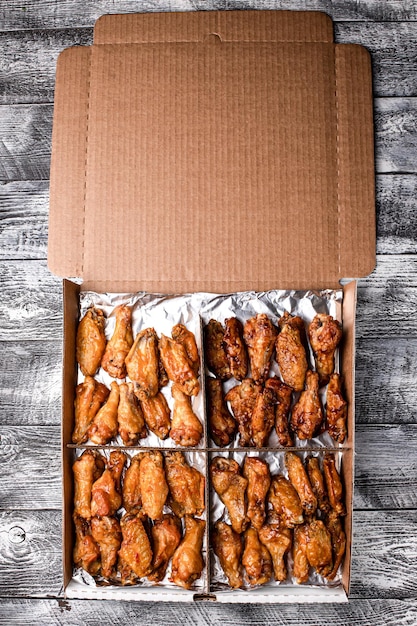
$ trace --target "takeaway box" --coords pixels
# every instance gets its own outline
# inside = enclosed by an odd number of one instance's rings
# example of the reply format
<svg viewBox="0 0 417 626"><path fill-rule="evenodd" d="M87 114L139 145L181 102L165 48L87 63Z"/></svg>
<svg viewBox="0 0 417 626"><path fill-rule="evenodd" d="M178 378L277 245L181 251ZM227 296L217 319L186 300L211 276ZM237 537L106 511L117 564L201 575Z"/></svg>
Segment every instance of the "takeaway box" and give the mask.
<svg viewBox="0 0 417 626"><path fill-rule="evenodd" d="M339 280L368 275L375 265L375 222L371 70L368 52L357 45L334 44L331 19L317 12L256 11L222 12L107 15L96 22L93 46L68 48L59 57L57 67L52 150L48 261L51 271L64 278L64 351L62 439L63 465L63 520L64 586L67 597L109 598L184 601L206 598L223 602L346 602L349 590L352 516L354 433L354 367L356 282L346 280L341 288ZM314 290L343 288L341 369L348 403L348 439L336 449L343 451L342 470L348 514L345 520L347 547L339 586L279 585L243 591L211 591L209 571L202 592L154 586L121 588L85 585L72 579L72 485L74 392L77 381L75 346L80 291L172 294L203 293L263 292L278 289Z"/></svg>

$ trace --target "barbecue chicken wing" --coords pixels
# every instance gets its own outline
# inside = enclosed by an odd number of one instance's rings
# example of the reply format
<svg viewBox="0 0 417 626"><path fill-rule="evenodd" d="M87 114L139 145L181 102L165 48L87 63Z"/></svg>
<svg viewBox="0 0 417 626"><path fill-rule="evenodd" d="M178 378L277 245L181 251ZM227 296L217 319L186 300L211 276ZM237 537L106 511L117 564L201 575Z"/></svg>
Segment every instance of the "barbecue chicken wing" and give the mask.
<svg viewBox="0 0 417 626"><path fill-rule="evenodd" d="M201 552L205 529L205 524L204 520L196 519L190 516L185 516L185 535L175 552L172 559L172 569L170 581L177 585L187 589L190 589L195 581L200 577L204 564Z"/></svg>
<svg viewBox="0 0 417 626"><path fill-rule="evenodd" d="M244 326L244 340L247 345L252 377L256 382L264 382L268 374L275 347L275 341L278 333L277 329L266 314L260 313L248 320Z"/></svg>
<svg viewBox="0 0 417 626"><path fill-rule="evenodd" d="M118 425L118 430L124 445L129 446L133 446L137 444L139 440L147 436L147 431L144 418L143 413L138 400L134 393L132 382L120 384L119 388L120 396L117 415Z"/></svg>
<svg viewBox="0 0 417 626"><path fill-rule="evenodd" d="M306 471L301 460L297 454L293 452L287 452L285 455L285 463L288 473L289 480L295 488L298 494L303 509L308 516L314 514L317 508L317 499L312 488Z"/></svg>
<svg viewBox="0 0 417 626"><path fill-rule="evenodd" d="M339 567L343 559L346 548L346 536L340 518L335 511L330 511L325 520L326 527L331 537L333 560L333 566L330 572L324 576L329 580L333 580L336 576Z"/></svg>
<svg viewBox="0 0 417 626"><path fill-rule="evenodd" d="M251 445L252 437L252 418L257 398L262 389L260 385L256 383L251 379L247 377L241 384L234 387L225 395L225 400L230 402L233 413L238 423L239 439L239 446L244 447Z"/></svg>
<svg viewBox="0 0 417 626"><path fill-rule="evenodd" d="M88 438L88 431L96 414L110 393L107 387L103 384L98 382L90 376L86 376L84 382L77 385L75 392L75 400L74 404L75 412L75 424L72 436L72 442L78 444L85 443Z"/></svg>
<svg viewBox="0 0 417 626"><path fill-rule="evenodd" d="M272 575L273 566L271 556L265 545L260 541L257 530L251 527L244 532L244 549L242 559L242 564L245 568L248 579L251 586L262 585L268 582Z"/></svg>
<svg viewBox="0 0 417 626"><path fill-rule="evenodd" d="M326 489L322 472L321 473L319 462L317 457L309 456L306 461L307 472L313 492L317 499L319 508L323 513L327 513L330 508Z"/></svg>
<svg viewBox="0 0 417 626"><path fill-rule="evenodd" d="M327 429L330 435L336 442L341 443L345 440L347 432L346 424L347 420L347 403L342 394L342 380L340 375L336 373L330 375L329 383L326 392L326 423Z"/></svg>
<svg viewBox="0 0 417 626"><path fill-rule="evenodd" d="M110 394L106 402L97 413L94 418L88 432L89 437L94 444L102 445L106 444L116 437L118 432L118 409L120 393L119 392L119 386L116 382L112 382L111 387Z"/></svg>
<svg viewBox="0 0 417 626"><path fill-rule="evenodd" d="M334 454L330 453L326 453L323 460L323 472L326 484L330 506L338 515L342 516L346 515L346 509L343 500L343 486L339 475L336 469L335 458Z"/></svg>
<svg viewBox="0 0 417 626"><path fill-rule="evenodd" d="M321 520L314 519L306 525L307 530L306 553L307 559L310 565L315 568L318 573L326 577L332 570L333 565L332 558L332 547L330 534Z"/></svg>
<svg viewBox="0 0 417 626"><path fill-rule="evenodd" d="M224 344L231 374L237 380L241 381L247 376L248 368L248 357L246 347L243 338L243 325L236 317L232 317L225 320Z"/></svg>
<svg viewBox="0 0 417 626"><path fill-rule="evenodd" d="M112 451L106 468L102 475L93 484L92 489L91 512L92 516L113 516L122 504L121 487L121 476L126 460L126 455L120 451Z"/></svg>
<svg viewBox="0 0 417 626"><path fill-rule="evenodd" d="M210 473L213 486L223 503L227 508L233 530L238 533L243 532L248 524L245 496L248 480L240 475L240 468L238 463L234 460L221 457L215 457L210 464Z"/></svg>
<svg viewBox="0 0 417 626"><path fill-rule="evenodd" d="M203 512L205 508L205 478L197 469L190 467L186 461L183 452L175 452L167 453L165 461L166 473L166 477L171 497L170 505L174 513L179 517L183 517L186 515L195 515L200 516Z"/></svg>
<svg viewBox="0 0 417 626"><path fill-rule="evenodd" d="M174 402L170 435L174 442L178 445L189 447L197 446L200 441L203 434L203 426L198 418L192 410L191 397L183 392L181 387L177 384L173 384L171 390L172 395Z"/></svg>
<svg viewBox="0 0 417 626"><path fill-rule="evenodd" d="M156 521L152 528L153 555L152 566L152 573L147 577L150 581L158 583L164 579L169 562L181 540L181 522L175 515L165 514L161 519Z"/></svg>
<svg viewBox="0 0 417 626"><path fill-rule="evenodd" d="M143 390L139 390L136 394L140 402L140 404L146 424L150 431L156 435L161 439L165 439L168 437L171 427L171 413L165 397L162 392L158 392L155 396L149 397Z"/></svg>
<svg viewBox="0 0 417 626"><path fill-rule="evenodd" d="M222 568L232 588L239 588L243 586L243 575L241 563L242 549L242 543L240 535L233 530L231 526L222 521L218 521L215 525L212 535L212 543L214 552L219 559Z"/></svg>
<svg viewBox="0 0 417 626"><path fill-rule="evenodd" d="M98 308L90 307L78 325L76 340L76 359L84 376L94 376L98 369L106 346L105 327L105 320L103 312Z"/></svg>
<svg viewBox="0 0 417 626"><path fill-rule="evenodd" d="M165 504L169 491L165 476L163 456L161 452L157 451L150 451L141 455L139 478L143 512L153 520L161 519L163 512L163 508Z"/></svg>
<svg viewBox="0 0 417 626"><path fill-rule="evenodd" d="M198 379L192 364L189 360L185 346L162 334L159 345L162 363L167 374L170 380L177 384L183 393L189 396L195 396L199 393L200 387Z"/></svg>
<svg viewBox="0 0 417 626"><path fill-rule="evenodd" d="M284 447L290 447L294 445L292 437L289 430L289 419L292 397L292 388L284 383L277 377L267 379L265 385L267 388L272 389L275 393L276 398L275 417L275 428L280 445Z"/></svg>
<svg viewBox="0 0 417 626"><path fill-rule="evenodd" d="M158 393L160 386L160 382L159 375L160 371L158 343L158 338L156 332L153 328L147 328L138 333L130 350L125 360L128 377L134 382L135 394L141 389L148 397L153 397Z"/></svg>
<svg viewBox="0 0 417 626"><path fill-rule="evenodd" d="M129 466L126 471L123 482L122 494L123 498L123 505L127 512L132 512L137 513L141 510L142 504L140 485L140 466L141 456L137 455L132 458Z"/></svg>
<svg viewBox="0 0 417 626"><path fill-rule="evenodd" d="M269 501L277 515L279 516L286 527L290 528L303 523L304 519L302 506L297 492L291 482L281 475L277 475L272 478L271 485L268 496Z"/></svg>
<svg viewBox="0 0 417 626"><path fill-rule="evenodd" d="M120 548L122 536L119 521L114 517L102 516L104 517L93 517L91 520L91 533L100 550L101 560L101 575L106 578L112 578L115 574L115 567L117 560L118 552Z"/></svg>
<svg viewBox="0 0 417 626"><path fill-rule="evenodd" d="M320 433L323 421L323 412L319 393L318 374L309 370L306 375L306 390L302 392L297 403L293 407L291 418L291 427L300 440L310 439Z"/></svg>
<svg viewBox="0 0 417 626"><path fill-rule="evenodd" d="M309 577L309 570L310 566L307 557L307 543L308 539L307 528L307 524L303 524L294 528L293 547L292 551L293 563L293 575L299 585L300 584L307 582Z"/></svg>
<svg viewBox="0 0 417 626"><path fill-rule="evenodd" d="M131 324L132 314L131 308L126 305L119 305L114 310L116 320L115 329L112 337L107 343L106 348L101 363L103 368L108 374L114 378L121 379L126 377L126 371L125 360L133 344L133 337Z"/></svg>
<svg viewBox="0 0 417 626"><path fill-rule="evenodd" d="M320 387L328 383L330 375L334 372L334 360L335 352L342 338L342 325L330 315L322 314L317 314L309 326L308 333L311 346L315 355L316 369L319 375Z"/></svg>
<svg viewBox="0 0 417 626"><path fill-rule="evenodd" d="M207 377L206 380L207 404L207 412L210 431L211 436L216 445L223 447L229 445L235 434L237 427L236 421L229 411L225 402L221 381L217 378Z"/></svg>
<svg viewBox="0 0 417 626"><path fill-rule="evenodd" d="M188 360L196 376L199 374L200 362L200 358L194 334L186 328L186 326L182 324L177 324L172 329L172 338L184 347Z"/></svg>
<svg viewBox="0 0 417 626"><path fill-rule="evenodd" d="M74 514L87 519L91 518L91 507L92 487L94 482L100 477L104 470L105 465L104 460L97 451L89 450L85 450L81 456L76 459L73 465L74 483Z"/></svg>
<svg viewBox="0 0 417 626"><path fill-rule="evenodd" d="M122 570L122 581L131 569L138 578L143 578L152 572L152 552L151 545L140 515L127 513L122 518L120 524L123 538L119 554L120 566Z"/></svg>
<svg viewBox="0 0 417 626"><path fill-rule="evenodd" d="M97 575L101 567L100 556L100 550L98 545L91 534L91 528L90 521L74 514L73 517L75 528L75 543L73 553L73 559L76 567L80 567L92 575Z"/></svg>
<svg viewBox="0 0 417 626"><path fill-rule="evenodd" d="M271 389L266 387L258 394L252 416L252 442L257 447L265 447L268 443L269 437L275 422L275 415L276 397L275 392Z"/></svg>
<svg viewBox="0 0 417 626"><path fill-rule="evenodd" d="M285 581L287 577L287 569L285 561L285 556L290 549L292 544L292 533L282 522L279 518L272 516L268 523L261 527L259 531L259 538L261 542L267 549L272 559L274 575L275 580L280 581Z"/></svg>
<svg viewBox="0 0 417 626"><path fill-rule="evenodd" d="M276 359L279 366L282 378L284 382L296 391L302 391L304 388L305 377L308 367L305 345L305 331L303 319L297 316L293 317L286 311L279 321L279 325L281 330L276 340Z"/></svg>
<svg viewBox="0 0 417 626"><path fill-rule="evenodd" d="M232 375L231 372L224 339L225 332L221 323L215 320L211 319L208 324L204 327L203 333L205 354L208 368L216 377L222 381L229 379Z"/></svg>
<svg viewBox="0 0 417 626"><path fill-rule="evenodd" d="M247 515L251 524L255 529L259 530L264 523L266 515L265 509L266 507L265 502L271 483L271 478L269 468L267 463L259 458L247 456L243 466L243 476L248 480L247 489L247 501L248 499Z"/></svg>

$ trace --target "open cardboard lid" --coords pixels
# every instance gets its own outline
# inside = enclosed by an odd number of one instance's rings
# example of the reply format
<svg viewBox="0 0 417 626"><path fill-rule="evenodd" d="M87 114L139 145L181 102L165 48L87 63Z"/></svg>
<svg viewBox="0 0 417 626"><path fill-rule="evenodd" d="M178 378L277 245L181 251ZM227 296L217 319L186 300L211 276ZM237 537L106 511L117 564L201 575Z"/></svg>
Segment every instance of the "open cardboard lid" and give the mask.
<svg viewBox="0 0 417 626"><path fill-rule="evenodd" d="M375 266L375 219L372 104L370 58L365 49L355 45L334 45L330 19L321 13L240 11L236 12L118 15L102 17L96 25L93 46L67 49L60 55L57 67L52 153L48 260L50 269L60 276L80 276L95 289L127 291L139 290L168 292L207 291L225 292L249 289L335 287L341 278L367 275Z"/></svg>

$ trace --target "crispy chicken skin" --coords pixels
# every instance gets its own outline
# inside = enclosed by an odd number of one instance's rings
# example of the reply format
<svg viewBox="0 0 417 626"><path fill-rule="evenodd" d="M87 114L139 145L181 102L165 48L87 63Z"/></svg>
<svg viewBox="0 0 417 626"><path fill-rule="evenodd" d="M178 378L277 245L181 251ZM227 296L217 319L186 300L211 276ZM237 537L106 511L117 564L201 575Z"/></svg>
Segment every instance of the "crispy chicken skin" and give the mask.
<svg viewBox="0 0 417 626"><path fill-rule="evenodd" d="M329 382L326 393L326 423L327 429L330 435L336 442L341 443L345 440L347 432L346 424L347 420L347 403L342 394L342 379L338 372L330 375Z"/></svg>
<svg viewBox="0 0 417 626"><path fill-rule="evenodd" d="M311 486L318 502L318 506L323 513L327 513L330 508L326 489L322 472L321 472L318 458L313 456L309 456L306 461L306 466Z"/></svg>
<svg viewBox="0 0 417 626"><path fill-rule="evenodd" d="M308 329L309 340L315 356L316 367L319 377L320 387L328 383L330 375L334 372L334 358L335 352L342 338L342 325L330 315L322 314L317 314L312 321Z"/></svg>
<svg viewBox="0 0 417 626"><path fill-rule="evenodd" d="M267 388L272 389L275 393L276 398L275 417L275 428L280 445L284 447L290 447L294 445L292 437L289 430L289 419L292 397L292 388L283 382L278 377L268 378L265 384Z"/></svg>
<svg viewBox="0 0 417 626"><path fill-rule="evenodd" d="M185 516L185 535L175 552L172 559L172 569L170 581L177 585L189 590L195 581L200 577L204 564L201 552L205 529L205 521L200 519L196 519L191 516Z"/></svg>
<svg viewBox="0 0 417 626"><path fill-rule="evenodd" d="M267 463L259 458L247 456L243 466L243 476L248 480L247 489L247 498L248 502L247 515L251 524L255 529L259 530L264 523L266 515L265 508L265 502L271 483L271 478L269 468Z"/></svg>
<svg viewBox="0 0 417 626"><path fill-rule="evenodd" d="M181 540L181 522L175 515L169 514L165 514L161 519L156 521L152 528L153 557L152 564L152 573L148 576L148 580L158 583L164 579L169 562Z"/></svg>
<svg viewBox="0 0 417 626"><path fill-rule="evenodd" d="M91 529L92 535L99 547L101 556L101 575L106 578L110 578L114 576L118 552L120 548L122 537L119 521L114 517L102 516L104 517L93 517L91 521Z"/></svg>
<svg viewBox="0 0 417 626"><path fill-rule="evenodd" d="M186 326L182 324L177 324L172 329L171 333L174 340L175 341L183 346L187 355L189 361L197 377L199 373L200 363L200 358L194 334L186 328Z"/></svg>
<svg viewBox="0 0 417 626"><path fill-rule="evenodd" d="M269 501L277 515L279 516L286 527L290 528L303 523L304 519L302 506L297 492L291 482L281 475L277 475L272 478L271 485L268 496Z"/></svg>
<svg viewBox="0 0 417 626"><path fill-rule="evenodd" d="M249 319L245 324L243 335L248 351L252 378L257 382L264 382L268 374L275 347L275 343L278 331L266 314L261 313Z"/></svg>
<svg viewBox="0 0 417 626"><path fill-rule="evenodd" d="M243 338L243 325L236 317L232 317L225 320L224 344L231 374L237 380L241 381L247 376L248 368L248 357L246 347Z"/></svg>
<svg viewBox="0 0 417 626"><path fill-rule="evenodd" d="M302 391L304 388L305 377L308 367L305 345L305 332L303 320L298 316L293 317L286 311L279 321L279 325L281 330L276 340L276 359L279 366L282 378L284 382L296 391Z"/></svg>
<svg viewBox="0 0 417 626"><path fill-rule="evenodd" d="M228 380L231 376L230 364L227 356L224 338L225 331L221 323L213 319L212 318L206 326L205 326L203 331L205 355L208 368L216 377L222 381Z"/></svg>
<svg viewBox="0 0 417 626"><path fill-rule="evenodd" d="M148 396L145 391L139 390L137 394L146 424L150 431L157 435L161 439L165 439L168 437L171 427L171 412L165 397L162 392L158 392L155 396L151 397Z"/></svg>
<svg viewBox="0 0 417 626"><path fill-rule="evenodd" d="M178 445L189 447L197 446L202 438L203 432L203 426L198 418L192 410L191 397L183 392L182 388L177 384L173 384L171 390L172 395L174 402L170 435L174 442Z"/></svg>
<svg viewBox="0 0 417 626"><path fill-rule="evenodd" d="M282 522L277 516L272 516L270 520L259 530L259 538L261 542L267 549L272 559L274 575L275 580L280 581L285 581L287 577L287 569L285 561L285 556L290 549L292 544L292 532Z"/></svg>
<svg viewBox="0 0 417 626"><path fill-rule="evenodd" d="M159 374L160 372L158 344L158 338L156 332L153 328L146 328L138 333L130 350L125 360L128 377L134 382L135 393L139 390L143 390L149 397L153 397L158 393L160 386Z"/></svg>
<svg viewBox="0 0 417 626"><path fill-rule="evenodd" d="M142 511L153 520L161 519L163 512L163 508L165 504L169 491L165 476L163 456L161 452L157 451L150 451L141 455L140 470L139 476L141 497L142 497Z"/></svg>
<svg viewBox="0 0 417 626"><path fill-rule="evenodd" d="M74 514L87 519L91 518L91 507L92 487L94 482L100 477L103 472L105 467L104 460L97 451L91 450L85 450L81 456L76 459L73 465L74 483Z"/></svg>
<svg viewBox="0 0 417 626"><path fill-rule="evenodd" d="M323 421L323 412L319 392L319 378L317 373L309 370L306 375L306 389L301 394L297 402L293 408L291 418L291 427L300 440L310 439L320 433Z"/></svg>
<svg viewBox="0 0 417 626"><path fill-rule="evenodd" d="M228 391L224 399L230 402L233 413L238 423L239 439L239 446L244 447L251 445L252 435L252 418L257 398L261 391L262 387L252 379L248 378L243 380L241 384L237 385Z"/></svg>
<svg viewBox="0 0 417 626"><path fill-rule="evenodd" d="M244 532L244 549L242 559L242 564L245 568L248 579L251 586L262 585L268 582L272 575L273 566L271 556L266 546L259 540L258 532L255 528L251 527Z"/></svg>
<svg viewBox="0 0 417 626"><path fill-rule="evenodd" d="M137 577L141 578L147 576L152 570L152 559L153 555L149 539L144 526L140 515L127 513L122 518L120 524L123 538L119 554L119 558L123 564L123 568L129 567Z"/></svg>
<svg viewBox="0 0 417 626"><path fill-rule="evenodd" d="M118 425L118 431L122 439L124 445L129 446L133 446L137 444L139 440L147 436L147 431L143 414L141 407L133 389L133 383L121 383L119 387L120 396L117 415Z"/></svg>
<svg viewBox="0 0 417 626"><path fill-rule="evenodd" d="M101 566L100 557L100 550L98 545L91 534L91 528L90 521L75 514L73 516L75 531L75 543L73 553L73 558L75 566L80 567L92 575L98 574Z"/></svg>
<svg viewBox="0 0 417 626"><path fill-rule="evenodd" d="M122 504L121 487L121 476L126 460L126 455L122 452L117 450L111 452L107 466L102 475L93 484L92 489L91 512L92 516L113 516Z"/></svg>
<svg viewBox="0 0 417 626"><path fill-rule="evenodd" d="M342 516L346 515L346 509L343 500L343 486L339 475L336 469L335 458L334 453L326 453L323 460L323 472L326 484L330 506L338 515Z"/></svg>
<svg viewBox="0 0 417 626"><path fill-rule="evenodd" d="M199 393L200 387L198 379L192 365L189 360L185 346L162 334L159 344L161 359L165 370L170 380L177 384L183 393L190 396L195 396Z"/></svg>
<svg viewBox="0 0 417 626"><path fill-rule="evenodd" d="M88 438L88 431L95 416L110 393L108 388L103 384L98 382L90 376L86 376L84 382L77 385L75 392L75 400L74 404L75 414L74 418L75 424L72 436L72 442L78 444L85 443Z"/></svg>
<svg viewBox="0 0 417 626"><path fill-rule="evenodd" d="M276 396L274 391L270 388L265 387L265 388L261 390L257 397L252 416L252 442L255 447L263 447L267 445L271 431L273 430L275 422L275 416Z"/></svg>
<svg viewBox="0 0 417 626"><path fill-rule="evenodd" d="M105 404L100 409L95 416L88 432L89 437L94 444L103 445L108 443L117 436L118 430L118 409L120 393L119 392L119 386L116 382L112 382L111 387L110 394Z"/></svg>
<svg viewBox="0 0 417 626"><path fill-rule="evenodd" d="M223 392L221 380L207 376L206 381L207 405L207 411L209 427L211 436L216 445L223 447L229 445L232 440L237 429L237 425L236 421L229 411L226 404Z"/></svg>
<svg viewBox="0 0 417 626"><path fill-rule="evenodd" d="M346 548L346 536L340 518L335 511L330 511L325 520L326 527L331 537L333 560L333 566L331 570L325 577L329 580L333 580L343 559Z"/></svg>
<svg viewBox="0 0 417 626"><path fill-rule="evenodd" d="M98 308L90 307L78 325L76 340L76 359L84 376L94 376L100 365L102 357L106 347L105 326L105 318L103 312Z"/></svg>
<svg viewBox="0 0 417 626"><path fill-rule="evenodd" d="M245 496L248 480L240 475L240 468L238 463L234 460L221 457L216 457L211 461L210 468L210 475L213 486L223 503L227 508L233 530L238 533L243 532L248 524L247 510Z"/></svg>
<svg viewBox="0 0 417 626"><path fill-rule="evenodd" d="M189 466L182 452L176 451L166 454L165 460L166 476L171 498L170 505L174 513L179 517L183 517L186 515L201 515L205 508L205 477L196 469Z"/></svg>
<svg viewBox="0 0 417 626"><path fill-rule="evenodd" d="M136 513L140 511L142 506L142 501L140 487L140 466L141 456L137 455L132 458L129 466L126 471L123 482L122 492L123 500L123 505L127 512L134 512Z"/></svg>
<svg viewBox="0 0 417 626"><path fill-rule="evenodd" d="M308 539L307 530L307 524L303 524L294 528L293 547L292 551L293 563L293 575L299 585L308 581L310 566L307 557L307 543Z"/></svg>
<svg viewBox="0 0 417 626"><path fill-rule="evenodd" d="M212 543L214 552L219 559L222 568L232 588L241 588L243 585L243 575L241 563L242 549L242 543L240 535L234 531L230 525L222 521L218 521L214 527L212 535Z"/></svg>
<svg viewBox="0 0 417 626"><path fill-rule="evenodd" d="M307 532L306 551L306 556L309 563L320 575L327 576L332 570L333 565L332 558L332 547L330 534L321 520L314 519L306 525Z"/></svg>
<svg viewBox="0 0 417 626"><path fill-rule="evenodd" d="M126 377L126 371L125 360L133 344L133 337L131 324L132 314L131 308L126 305L119 305L114 310L114 314L116 318L115 330L112 337L107 343L106 348L101 363L101 365L108 374L114 378L121 379Z"/></svg>
<svg viewBox="0 0 417 626"><path fill-rule="evenodd" d="M288 473L289 479L295 488L299 496L302 507L307 515L313 515L317 508L317 500L310 483L307 473L299 456L293 452L287 452L285 455L285 463Z"/></svg>

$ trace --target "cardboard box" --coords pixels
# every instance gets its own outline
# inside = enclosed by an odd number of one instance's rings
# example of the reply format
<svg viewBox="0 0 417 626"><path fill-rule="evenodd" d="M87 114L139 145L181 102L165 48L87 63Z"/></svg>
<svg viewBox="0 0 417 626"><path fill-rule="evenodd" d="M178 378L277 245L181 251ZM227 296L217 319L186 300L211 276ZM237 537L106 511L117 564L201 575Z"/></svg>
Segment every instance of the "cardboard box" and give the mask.
<svg viewBox="0 0 417 626"><path fill-rule="evenodd" d="M200 291L224 293L242 290L337 288L341 278L366 276L375 266L375 220L371 70L368 52L356 45L334 45L331 19L316 12L231 11L221 12L103 16L95 25L93 46L69 48L60 55L57 67L52 151L48 261L51 271L62 277L82 277L82 288L98 291L181 293ZM71 438L76 377L75 350L79 286L64 279L63 465L64 501L64 587L68 597L193 600L193 593L182 590L82 588L72 581L72 505ZM355 281L344 285L342 366L349 405L349 438L344 444L343 474L349 514L345 521L348 543L343 568L343 587L325 588L279 586L271 593L260 590L216 593L217 601L231 602L346 601L349 589L353 482L354 420Z"/></svg>

